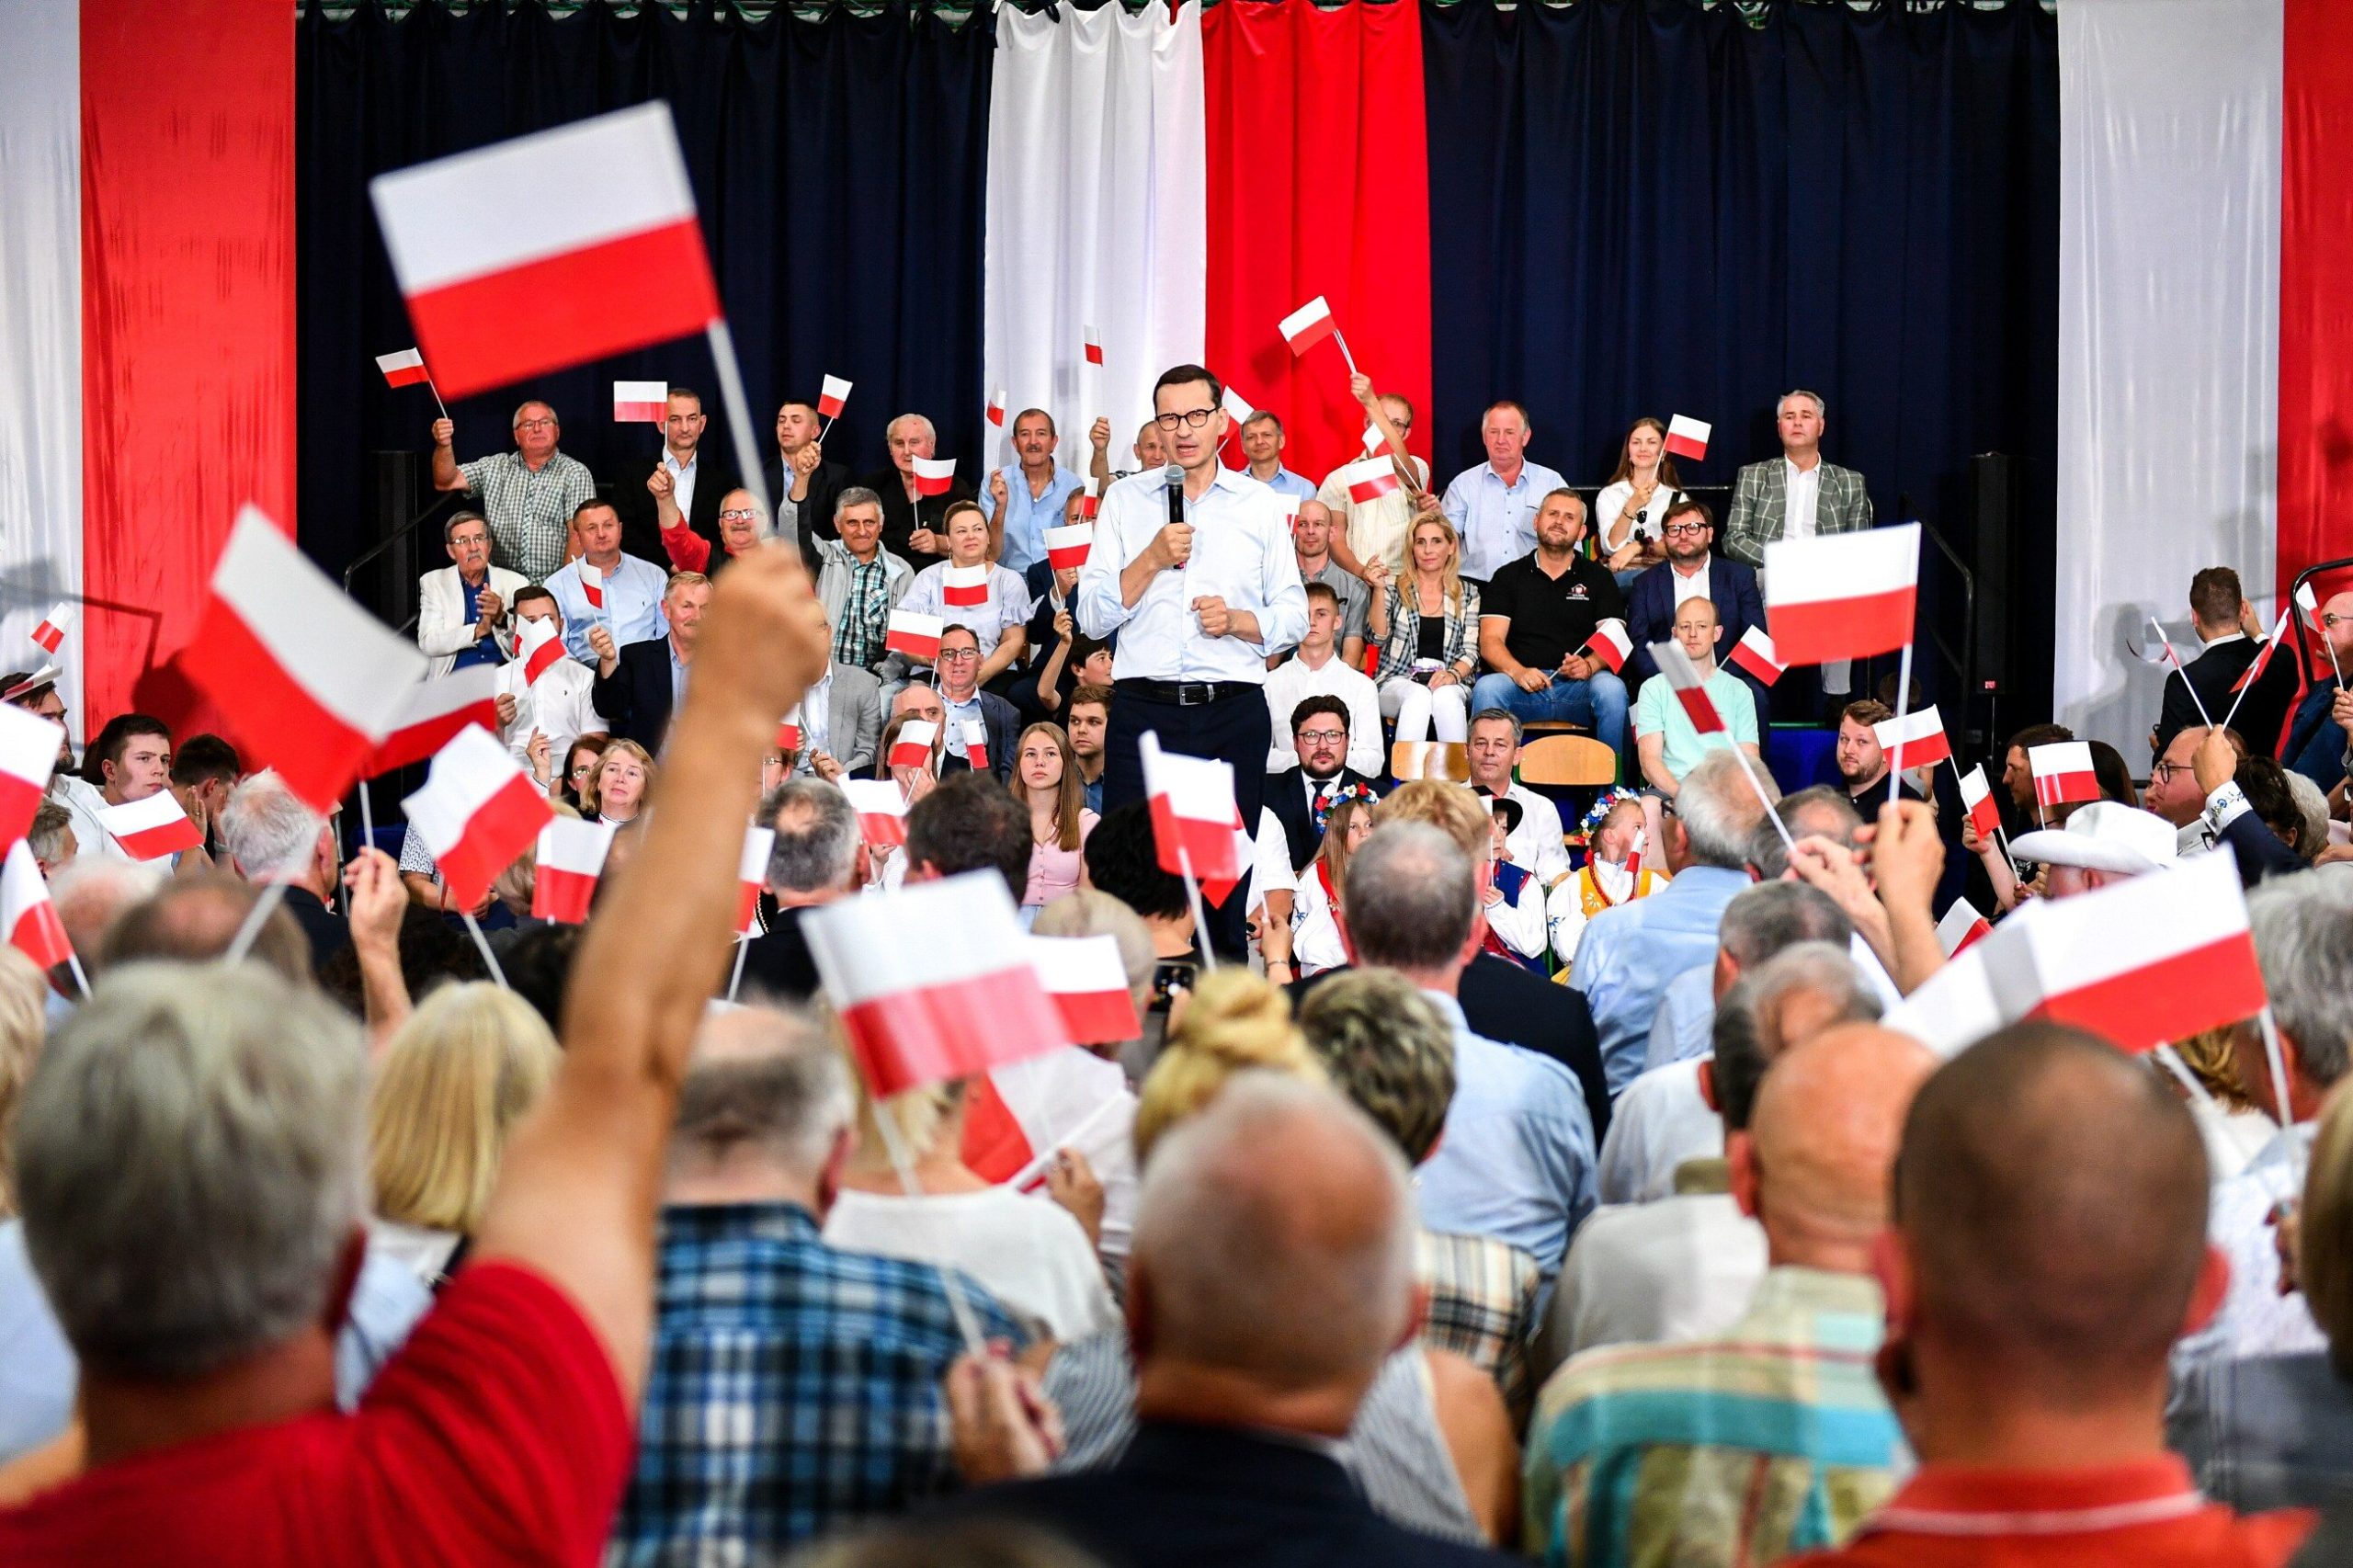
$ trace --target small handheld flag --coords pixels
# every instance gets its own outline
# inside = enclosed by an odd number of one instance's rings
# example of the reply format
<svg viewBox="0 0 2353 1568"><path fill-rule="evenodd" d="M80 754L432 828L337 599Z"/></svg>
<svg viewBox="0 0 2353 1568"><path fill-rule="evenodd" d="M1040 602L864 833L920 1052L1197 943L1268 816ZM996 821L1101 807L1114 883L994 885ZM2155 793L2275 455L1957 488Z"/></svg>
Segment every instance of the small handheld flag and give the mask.
<svg viewBox="0 0 2353 1568"><path fill-rule="evenodd" d="M20 707L0 705L0 847L26 837L48 788L65 733L63 724L39 717Z"/></svg>
<svg viewBox="0 0 2353 1568"><path fill-rule="evenodd" d="M131 859L144 862L200 846L204 837L167 788L139 801L119 805L99 807L96 813L100 824Z"/></svg>
<svg viewBox="0 0 2353 1568"><path fill-rule="evenodd" d="M946 494L954 483L956 464L954 460L941 460L914 458L911 464L920 496L932 497Z"/></svg>
<svg viewBox="0 0 2353 1568"><path fill-rule="evenodd" d="M2098 800L2101 794L2088 743L2077 741L2047 744L2028 748L2028 757L2038 805L2044 808Z"/></svg>
<svg viewBox="0 0 2353 1568"><path fill-rule="evenodd" d="M1004 428L1006 419L1007 392L1000 388L992 393L985 410L985 415L992 427Z"/></svg>
<svg viewBox="0 0 2353 1568"><path fill-rule="evenodd" d="M938 722L926 720L909 720L902 725L892 744L886 763L892 767L921 767L928 765L938 732Z"/></svg>
<svg viewBox="0 0 2353 1568"><path fill-rule="evenodd" d="M434 756L460 730L472 724L495 734L498 669L492 665L474 665L408 688L393 727L365 764L361 777L371 778Z"/></svg>
<svg viewBox="0 0 2353 1568"><path fill-rule="evenodd" d="M1991 934L1992 926L1966 898L1958 898L1938 923L1937 932L1943 952L1948 959L1953 957Z"/></svg>
<svg viewBox="0 0 2353 1568"><path fill-rule="evenodd" d="M74 961L72 947L28 842L20 840L9 847L0 867L0 926L5 926L6 939L44 971Z"/></svg>
<svg viewBox="0 0 2353 1568"><path fill-rule="evenodd" d="M816 406L821 418L830 421L839 416L853 388L853 381L828 374L823 377L821 392Z"/></svg>
<svg viewBox="0 0 2353 1568"><path fill-rule="evenodd" d="M522 653L524 680L527 687L535 684L547 671L568 655L551 618L540 617L518 619L518 638Z"/></svg>
<svg viewBox="0 0 2353 1568"><path fill-rule="evenodd" d="M1729 653L1729 663L1751 675L1768 688L1775 685L1788 666L1780 660L1772 639L1763 628L1753 626L1745 631Z"/></svg>
<svg viewBox="0 0 2353 1568"><path fill-rule="evenodd" d="M845 778L839 784L858 817L863 842L874 847L903 846L906 841L906 801L897 783L891 779L862 779ZM926 758L928 742L924 744Z"/></svg>
<svg viewBox="0 0 2353 1568"><path fill-rule="evenodd" d="M967 764L973 772L988 772L991 767L986 743L987 739L985 722L979 720L963 720L959 722L961 738L964 746Z"/></svg>
<svg viewBox="0 0 2353 1568"><path fill-rule="evenodd" d="M574 924L586 922L607 855L616 831L615 824L558 817L547 823L537 840L531 915L535 918Z"/></svg>
<svg viewBox="0 0 2353 1568"><path fill-rule="evenodd" d="M1728 727L1705 688L1705 680L1680 644L1672 641L1650 644L1651 654L1699 734L1728 733Z"/></svg>
<svg viewBox="0 0 2353 1568"><path fill-rule="evenodd" d="M1220 903L1248 871L1239 848L1242 825L1233 795L1233 766L1230 762L1163 751L1153 731L1141 736L1141 756L1158 859L1163 869L1195 880L1211 903Z"/></svg>
<svg viewBox="0 0 2353 1568"><path fill-rule="evenodd" d="M1620 672L1631 650L1631 636L1624 622L1618 618L1608 618L1600 621L1584 647L1613 672Z"/></svg>
<svg viewBox="0 0 2353 1568"><path fill-rule="evenodd" d="M49 611L32 632L32 641L48 654L58 653L65 636L74 624L77 612L76 608L71 600L61 601Z"/></svg>
<svg viewBox="0 0 2353 1568"><path fill-rule="evenodd" d="M986 604L990 596L991 571L988 565L983 563L971 566L946 565L941 574L941 599L946 606L961 608L979 607Z"/></svg>
<svg viewBox="0 0 2353 1568"><path fill-rule="evenodd" d="M665 423L668 389L665 381L616 381L613 387L613 418L616 423L646 423L661 425Z"/></svg>
<svg viewBox="0 0 2353 1568"><path fill-rule="evenodd" d="M1769 633L1783 665L1814 664L1894 652L1913 642L1920 531L1915 523L1853 532L1775 540L1766 545L1765 597Z"/></svg>
<svg viewBox="0 0 2353 1568"><path fill-rule="evenodd" d="M1051 568L1055 571L1078 570L1084 566L1092 547L1094 528L1086 523L1048 528L1043 531L1043 541L1046 547Z"/></svg>
<svg viewBox="0 0 2353 1568"><path fill-rule="evenodd" d="M1999 807L1993 795L1982 763L1960 776L1959 790L1970 822L1981 837L1989 841L1993 839L2000 824Z"/></svg>
<svg viewBox="0 0 2353 1568"><path fill-rule="evenodd" d="M1085 362L1092 366L1102 367L1106 361L1100 335L1097 328L1090 324L1083 328L1083 350Z"/></svg>
<svg viewBox="0 0 2353 1568"><path fill-rule="evenodd" d="M377 356L375 361L390 387L395 388L429 382L429 375L420 351L412 348L387 355Z"/></svg>
<svg viewBox="0 0 2353 1568"><path fill-rule="evenodd" d="M1913 768L1927 767L1953 757L1950 743L1936 707L1931 705L1873 726L1874 736L1886 753L1891 768L1899 772Z"/></svg>
<svg viewBox="0 0 2353 1568"><path fill-rule="evenodd" d="M1319 294L1279 323L1279 329L1295 357L1303 355L1316 344L1337 335L1337 325L1325 298Z"/></svg>
<svg viewBox="0 0 2353 1568"><path fill-rule="evenodd" d="M754 825L747 827L745 839L739 858L739 900L736 926L739 936L749 937L757 930L757 903L764 887L775 836L774 829Z"/></svg>
<svg viewBox="0 0 2353 1568"><path fill-rule="evenodd" d="M1704 460L1711 429L1711 425L1677 414L1671 418L1664 443L1666 453L1698 461Z"/></svg>
<svg viewBox="0 0 2353 1568"><path fill-rule="evenodd" d="M945 624L943 618L902 609L892 611L887 623L885 650L902 653L917 662L936 662Z"/></svg>
<svg viewBox="0 0 2353 1568"><path fill-rule="evenodd" d="M1393 462L1387 456L1379 456L1347 465L1341 472L1350 502L1356 505L1369 504L1402 488Z"/></svg>
<svg viewBox="0 0 2353 1568"><path fill-rule="evenodd" d="M493 881L529 846L555 814L542 790L500 743L484 731L472 726L460 731L433 760L425 787L403 801L410 829L419 834L456 905L470 909L489 893Z"/></svg>

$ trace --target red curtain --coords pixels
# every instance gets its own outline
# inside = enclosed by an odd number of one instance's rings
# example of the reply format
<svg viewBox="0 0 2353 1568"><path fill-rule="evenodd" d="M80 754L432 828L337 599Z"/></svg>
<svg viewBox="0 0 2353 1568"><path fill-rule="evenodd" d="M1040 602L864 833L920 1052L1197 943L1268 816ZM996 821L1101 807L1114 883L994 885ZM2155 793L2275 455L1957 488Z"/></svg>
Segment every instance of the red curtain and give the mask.
<svg viewBox="0 0 2353 1568"><path fill-rule="evenodd" d="M1415 5L1350 3L1324 11L1303 0L1227 0L1203 13L1209 210L1206 343L1210 364L1248 401L1281 415L1288 432L1287 465L1313 482L1360 453L1361 412L1351 399L1339 350L1327 342L1295 361L1277 329L1279 320L1319 293L1327 300L1358 365L1381 391L1404 393L1417 410L1411 447L1427 458L1431 377L1428 187L1420 18Z"/></svg>
<svg viewBox="0 0 2353 1568"><path fill-rule="evenodd" d="M2347 171L2353 168L2353 8L2340 0L2287 0L2285 14L2280 268L2277 574L2282 595L2297 572L2317 561L2353 553L2353 528L2345 518L2345 499L2353 494L2353 183ZM2322 584L2322 596L2348 585L2342 577Z"/></svg>
<svg viewBox="0 0 2353 1568"><path fill-rule="evenodd" d="M294 522L294 27L285 0L81 0L84 530L85 710L91 730L138 701L183 724L204 722L177 682L142 678L191 634L211 567L242 504L254 501L290 532Z"/></svg>

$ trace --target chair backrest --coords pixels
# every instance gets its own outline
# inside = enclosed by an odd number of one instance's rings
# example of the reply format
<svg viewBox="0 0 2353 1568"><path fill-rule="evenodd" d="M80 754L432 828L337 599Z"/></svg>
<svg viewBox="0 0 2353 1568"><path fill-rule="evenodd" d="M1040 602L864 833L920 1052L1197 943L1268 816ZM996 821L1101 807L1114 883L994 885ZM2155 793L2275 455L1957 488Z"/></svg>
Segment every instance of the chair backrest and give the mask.
<svg viewBox="0 0 2353 1568"><path fill-rule="evenodd" d="M1550 735L1529 741L1521 751L1518 772L1520 782L1532 786L1603 786L1617 781L1618 757L1605 743L1586 735Z"/></svg>
<svg viewBox="0 0 2353 1568"><path fill-rule="evenodd" d="M1466 784L1471 778L1466 746L1461 743L1400 742L1392 744L1390 773L1401 783L1427 778Z"/></svg>

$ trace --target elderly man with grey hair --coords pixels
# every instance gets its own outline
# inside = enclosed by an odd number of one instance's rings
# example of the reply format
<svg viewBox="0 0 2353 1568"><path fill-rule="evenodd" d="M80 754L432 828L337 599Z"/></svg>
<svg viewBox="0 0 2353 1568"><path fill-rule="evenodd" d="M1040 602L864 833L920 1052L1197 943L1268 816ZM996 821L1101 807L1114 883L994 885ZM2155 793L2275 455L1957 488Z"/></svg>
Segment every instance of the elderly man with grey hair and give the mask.
<svg viewBox="0 0 2353 1568"><path fill-rule="evenodd" d="M1393 970L1419 986L1448 1020L1455 1040L1455 1087L1439 1145L1420 1169L1416 1184L1422 1221L1432 1231L1495 1236L1535 1257L1547 1291L1572 1235L1594 1205L1595 1136L1583 1089L1572 1071L1550 1058L1498 1043L1472 1032L1456 994L1461 974L1480 945L1478 869L1446 833L1422 823L1394 822L1377 827L1351 856L1343 892L1344 939L1357 966Z"/></svg>
<svg viewBox="0 0 2353 1568"><path fill-rule="evenodd" d="M1723 909L1749 882L1747 869L1750 838L1763 820L1764 806L1735 754L1722 750L1704 756L1686 777L1664 824L1663 846L1672 881L1659 892L1597 913L1585 928L1569 983L1587 998L1597 1033L1606 1079L1614 1098L1641 1073L1662 994L1673 977L1712 960ZM1759 767L1756 776L1768 794L1779 799L1769 777Z"/></svg>
<svg viewBox="0 0 2353 1568"><path fill-rule="evenodd" d="M282 906L309 938L313 969L323 971L331 958L350 944L348 920L331 907L339 878L336 840L331 826L291 794L276 770L264 770L246 778L230 796L219 822L220 844L233 871L258 888L274 882L285 884Z"/></svg>
<svg viewBox="0 0 2353 1568"><path fill-rule="evenodd" d="M715 1014L706 1024L682 1085L668 1153L655 1283L653 1368L640 1417L637 1457L605 1560L613 1564L772 1561L812 1535L903 1511L956 1484L940 1385L961 1345L949 1290L961 1291L988 1336L1019 1342L1015 1322L973 1279L958 1274L950 1286L937 1267L835 1248L820 1238L854 1142L855 1102L844 1059L821 1024L806 1012L748 1007Z"/></svg>
<svg viewBox="0 0 2353 1568"><path fill-rule="evenodd" d="M917 458L930 460L936 456L937 434L932 422L921 414L906 413L892 418L885 428L890 464L860 479L858 485L880 495L882 513L884 547L919 566L948 557L945 534L938 529L949 507L959 502L975 502L976 491L961 472L942 494L921 494L913 466Z"/></svg>
<svg viewBox="0 0 2353 1568"><path fill-rule="evenodd" d="M1127 1313L1135 1353L1137 1435L1121 1457L1104 1470L1021 1481L977 1494L966 1511L1039 1523L1122 1568L1217 1562L1235 1568L1502 1563L1506 1558L1409 1531L1379 1517L1343 1463L1343 1439L1392 1350L1413 1334L1421 1315L1407 1170L1394 1145L1358 1110L1326 1090L1256 1071L1235 1076L1206 1108L1163 1135L1146 1169L1131 1265ZM1040 1468L1047 1446L1007 1368L961 1359L951 1390L961 1429L1019 1453L1015 1468Z"/></svg>
<svg viewBox="0 0 2353 1568"><path fill-rule="evenodd" d="M751 939L744 962L744 992L778 1001L802 1002L818 990L818 977L801 925L802 913L858 892L867 881L867 858L855 810L840 788L822 779L796 777L777 787L762 802L758 820L775 830L763 887L778 911L764 932Z"/></svg>
<svg viewBox="0 0 2353 1568"><path fill-rule="evenodd" d="M813 548L820 560L816 587L833 633L834 664L871 673L884 661L889 616L912 585L915 568L883 546L883 497L865 486L849 486L840 492L833 516L835 537L816 539ZM881 693L879 700L887 707L891 693Z"/></svg>

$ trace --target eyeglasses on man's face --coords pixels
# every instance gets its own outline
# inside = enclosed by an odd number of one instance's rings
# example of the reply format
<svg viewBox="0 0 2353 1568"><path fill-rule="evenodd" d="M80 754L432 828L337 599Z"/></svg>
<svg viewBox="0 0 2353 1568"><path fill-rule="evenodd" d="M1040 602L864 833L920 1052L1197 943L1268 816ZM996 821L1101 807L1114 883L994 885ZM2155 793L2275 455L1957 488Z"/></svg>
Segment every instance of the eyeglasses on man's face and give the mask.
<svg viewBox="0 0 2353 1568"><path fill-rule="evenodd" d="M941 650L938 655L939 662L965 662L978 659L980 655L977 646L970 648L949 648Z"/></svg>
<svg viewBox="0 0 2353 1568"><path fill-rule="evenodd" d="M1344 743L1347 738L1347 731L1338 729L1302 730L1297 733L1296 739L1301 744L1312 745L1335 744Z"/></svg>
<svg viewBox="0 0 2353 1568"><path fill-rule="evenodd" d="M1154 422L1162 430L1173 432L1182 426L1199 429L1204 426L1215 410L1211 408L1200 408L1187 411L1165 413L1156 415Z"/></svg>
<svg viewBox="0 0 2353 1568"><path fill-rule="evenodd" d="M1665 526L1663 532L1667 537L1687 536L1698 536L1706 531L1706 526L1696 523L1671 523Z"/></svg>

